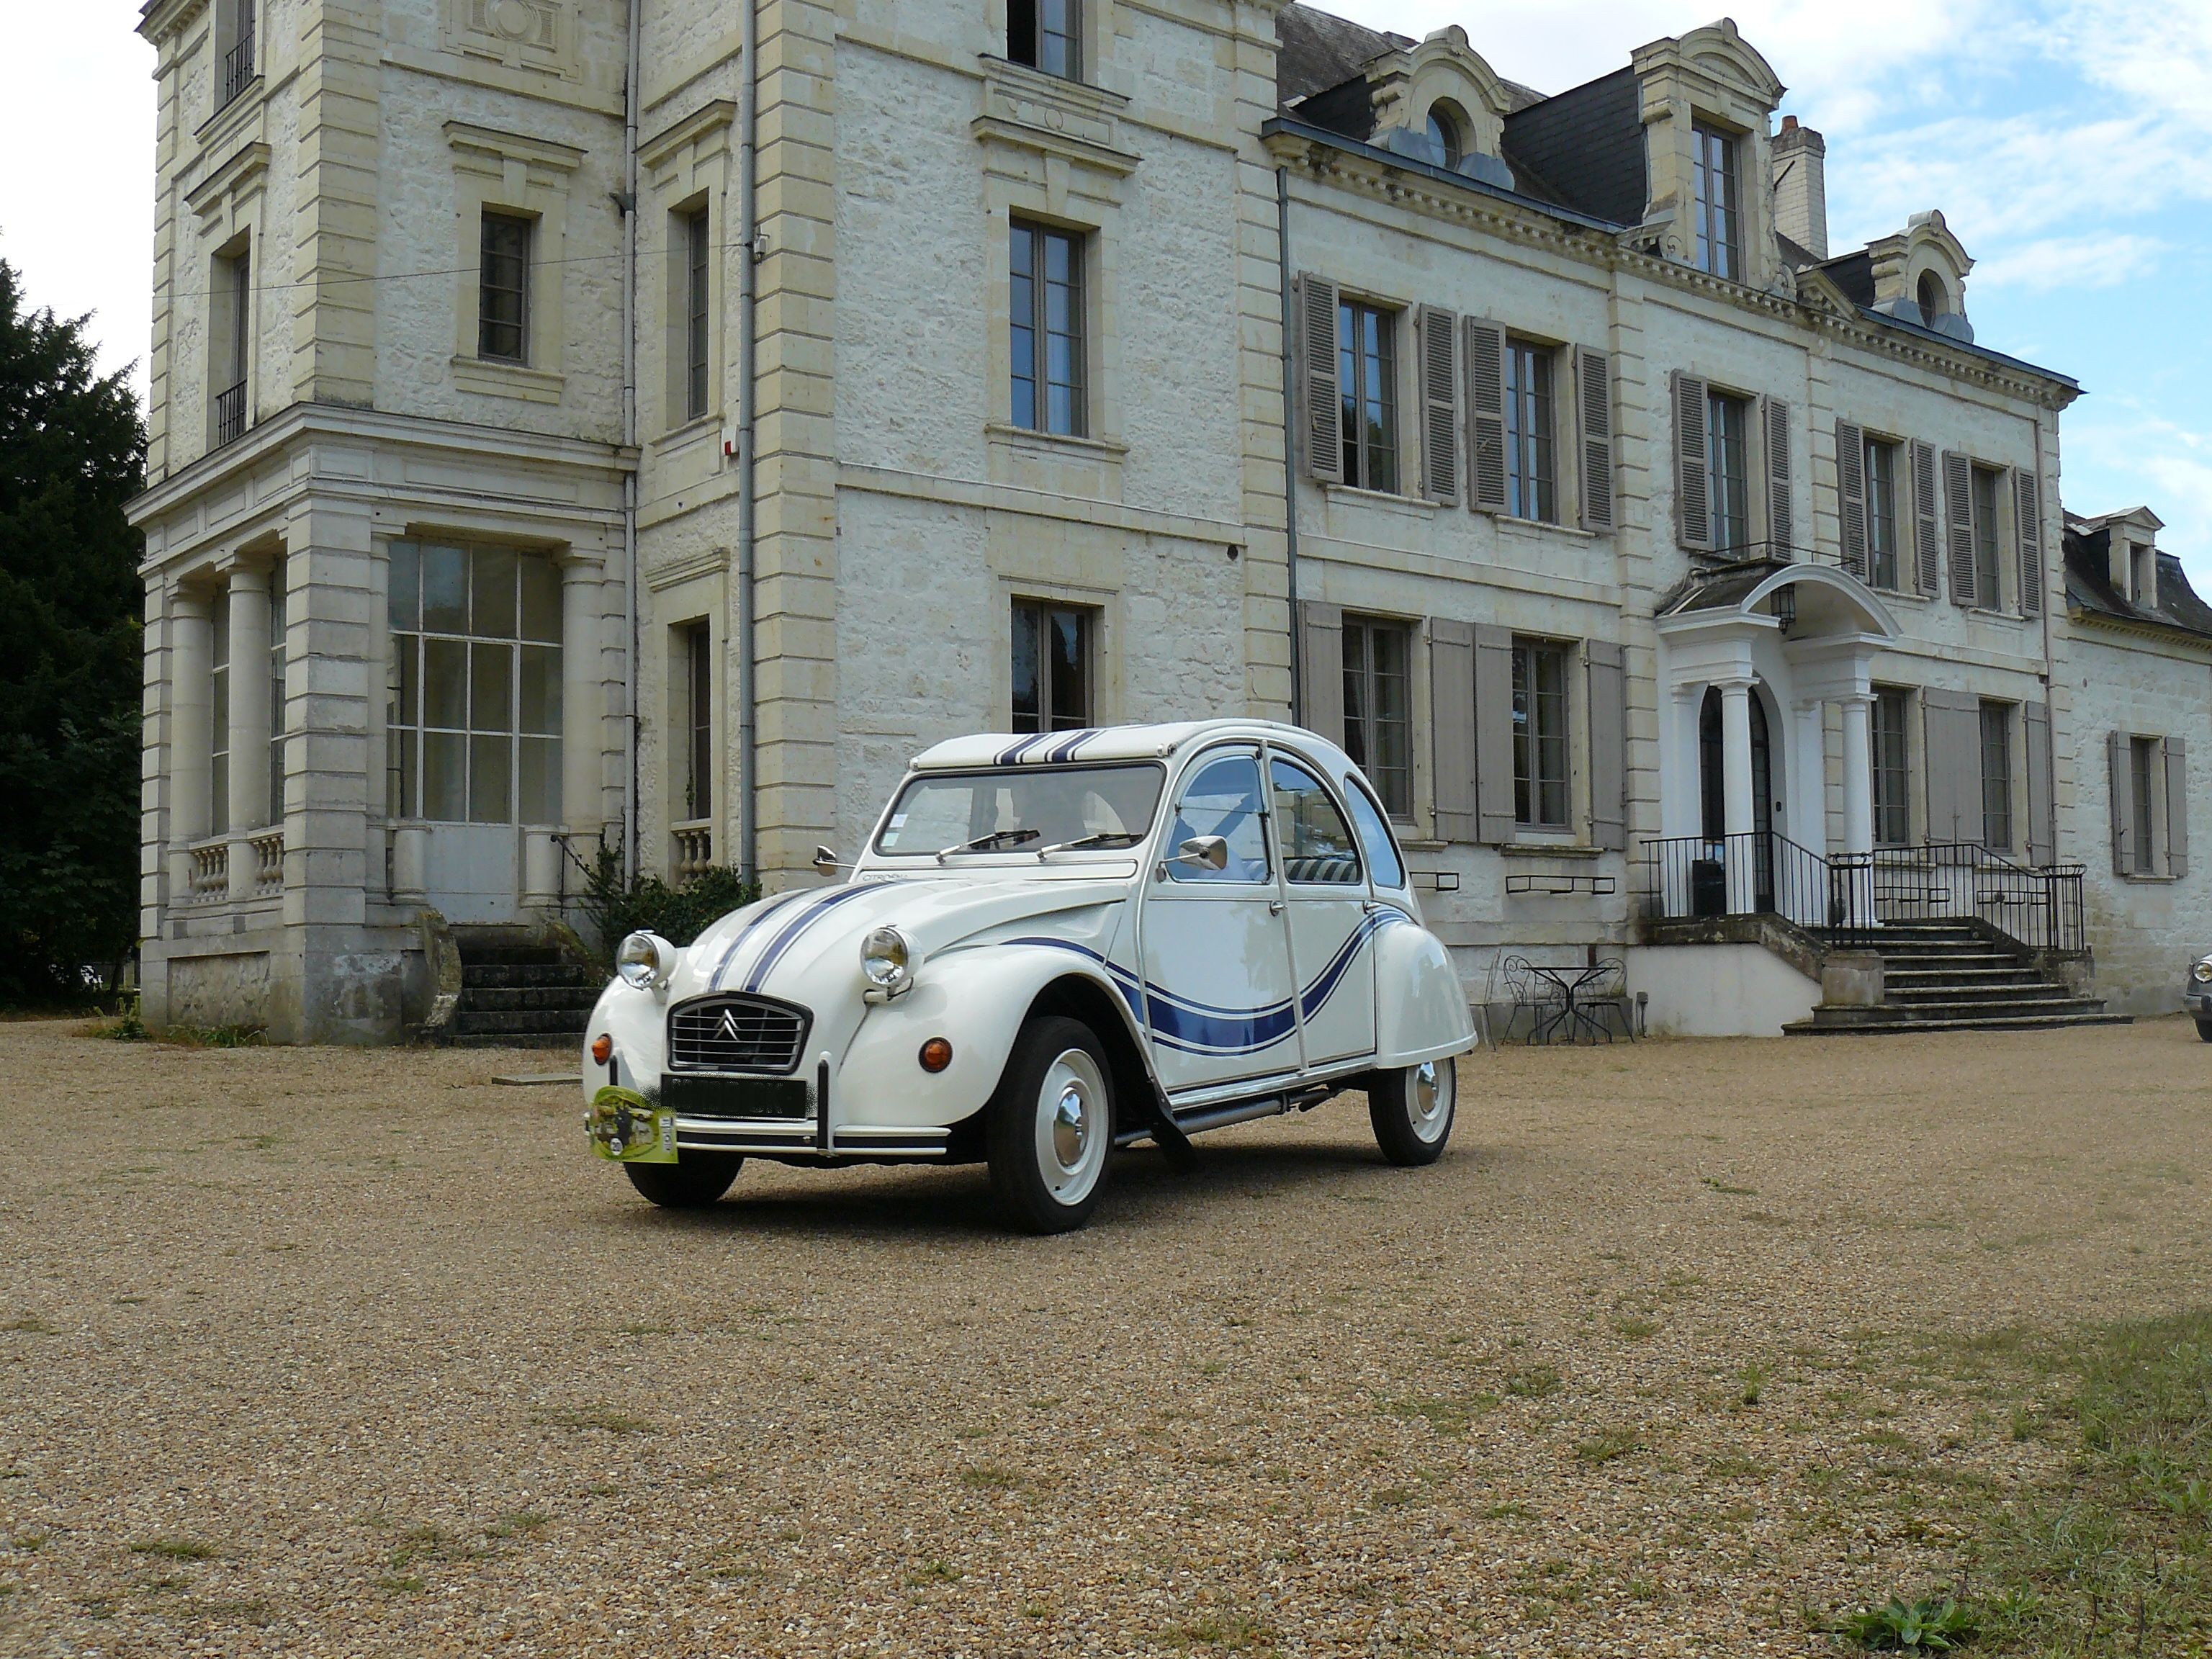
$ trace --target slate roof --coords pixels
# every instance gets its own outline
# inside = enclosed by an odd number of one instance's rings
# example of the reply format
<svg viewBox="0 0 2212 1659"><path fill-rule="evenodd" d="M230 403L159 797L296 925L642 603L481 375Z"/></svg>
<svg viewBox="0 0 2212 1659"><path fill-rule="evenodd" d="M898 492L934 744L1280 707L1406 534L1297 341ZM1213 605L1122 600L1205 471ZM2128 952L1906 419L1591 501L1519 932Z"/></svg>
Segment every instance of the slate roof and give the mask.
<svg viewBox="0 0 2212 1659"><path fill-rule="evenodd" d="M1505 118L1504 148L1509 165L1541 178L1564 206L1620 226L1640 223L1646 206L1646 160L1638 87L1632 68L1623 69L1516 111Z"/></svg>
<svg viewBox="0 0 2212 1659"><path fill-rule="evenodd" d="M2109 580L2110 526L2100 524L2092 529L2083 521L2069 520L2064 538L2066 594L2069 608L2110 621L2181 634L2212 644L2212 608L2193 589L2177 556L2162 551L2156 554L2157 602L2154 607L2141 606L2123 597Z"/></svg>

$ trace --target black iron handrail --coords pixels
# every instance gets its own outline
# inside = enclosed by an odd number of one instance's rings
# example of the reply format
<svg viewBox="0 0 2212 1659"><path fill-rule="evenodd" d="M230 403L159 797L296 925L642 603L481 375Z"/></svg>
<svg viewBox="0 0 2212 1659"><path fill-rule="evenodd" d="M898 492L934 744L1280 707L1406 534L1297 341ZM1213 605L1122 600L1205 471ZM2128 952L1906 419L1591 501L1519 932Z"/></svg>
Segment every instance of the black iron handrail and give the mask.
<svg viewBox="0 0 2212 1659"><path fill-rule="evenodd" d="M236 441L245 434L246 385L241 382L217 393L215 401L216 447L221 448Z"/></svg>
<svg viewBox="0 0 2212 1659"><path fill-rule="evenodd" d="M2031 868L1973 843L1942 843L1836 855L1818 854L1776 833L1753 831L1729 836L1660 838L1644 842L1644 910L1650 921L1768 913L1809 927L1840 930L1911 921L1978 920L2029 949L2077 954L2086 949L2085 866L2066 863Z"/></svg>
<svg viewBox="0 0 2212 1659"><path fill-rule="evenodd" d="M225 56L224 64L222 106L226 107L241 94L255 77L255 37L249 20L243 26L238 40Z"/></svg>

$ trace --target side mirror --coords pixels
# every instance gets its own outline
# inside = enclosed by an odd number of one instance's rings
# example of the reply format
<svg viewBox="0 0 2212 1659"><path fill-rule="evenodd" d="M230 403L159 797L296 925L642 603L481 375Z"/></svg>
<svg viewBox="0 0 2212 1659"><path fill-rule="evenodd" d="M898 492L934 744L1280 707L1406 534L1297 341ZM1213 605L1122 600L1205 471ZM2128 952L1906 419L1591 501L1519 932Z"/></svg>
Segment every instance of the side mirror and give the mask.
<svg viewBox="0 0 2212 1659"><path fill-rule="evenodd" d="M1226 839L1217 835L1193 838L1182 843L1176 858L1173 862L1194 864L1216 872L1225 870L1229 858L1229 849Z"/></svg>
<svg viewBox="0 0 2212 1659"><path fill-rule="evenodd" d="M819 874L825 877L832 875L843 867L836 853L826 845L818 845L815 850L811 866Z"/></svg>

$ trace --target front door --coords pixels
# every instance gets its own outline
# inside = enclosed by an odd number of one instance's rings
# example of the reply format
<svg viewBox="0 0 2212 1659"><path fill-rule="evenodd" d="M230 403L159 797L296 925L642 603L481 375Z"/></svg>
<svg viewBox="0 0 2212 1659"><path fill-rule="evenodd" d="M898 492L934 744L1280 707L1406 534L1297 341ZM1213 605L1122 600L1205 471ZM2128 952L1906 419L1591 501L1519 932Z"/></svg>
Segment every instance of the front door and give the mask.
<svg viewBox="0 0 2212 1659"><path fill-rule="evenodd" d="M1287 930L1268 848L1259 757L1254 749L1214 750L1196 761L1180 787L1164 856L1166 876L1148 882L1141 919L1145 1011L1158 1076L1170 1095L1297 1069L1299 1054ZM1183 842L1218 835L1229 843L1224 869L1172 861Z"/></svg>
<svg viewBox="0 0 2212 1659"><path fill-rule="evenodd" d="M1757 908L1764 911L1774 908L1774 854L1772 842L1775 812L1771 736L1762 696L1754 689L1749 698L1753 788L1753 824L1755 836L1751 851ZM1725 839L1725 799L1722 694L1717 688L1709 688L1701 705L1699 726L1700 794L1703 839L1718 847Z"/></svg>
<svg viewBox="0 0 2212 1659"><path fill-rule="evenodd" d="M1269 757L1273 810L1288 900L1292 972L1299 987L1304 1062L1310 1067L1372 1053L1376 1047L1375 966L1370 939L1378 907L1371 902L1358 848L1341 810L1317 777L1303 765L1278 754Z"/></svg>

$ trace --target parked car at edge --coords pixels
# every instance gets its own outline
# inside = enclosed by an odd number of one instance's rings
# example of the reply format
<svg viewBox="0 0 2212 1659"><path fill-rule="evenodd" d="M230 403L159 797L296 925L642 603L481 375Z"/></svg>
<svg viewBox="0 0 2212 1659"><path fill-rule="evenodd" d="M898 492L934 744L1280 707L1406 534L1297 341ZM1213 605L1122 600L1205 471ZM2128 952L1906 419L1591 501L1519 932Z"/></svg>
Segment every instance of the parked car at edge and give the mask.
<svg viewBox="0 0 2212 1659"><path fill-rule="evenodd" d="M1425 928L1406 866L1372 787L1343 751L1310 732L1268 722L1222 721L951 739L917 757L842 884L769 896L724 917L685 950L647 933L630 936L591 1019L582 1072L593 1141L654 1204L711 1205L752 1156L795 1164L983 1161L1009 1220L1038 1233L1080 1226L1099 1200L1113 1148L1149 1139L1180 1153L1188 1135L1365 1090L1376 1142L1394 1163L1425 1165L1444 1150L1457 1103L1454 1058L1476 1042L1468 1005L1444 947ZM817 867L842 869L825 848Z"/></svg>
<svg viewBox="0 0 2212 1659"><path fill-rule="evenodd" d="M2212 954L2197 959L2189 971L2183 990L2184 1006L2194 1018L2200 1038L2212 1043Z"/></svg>

